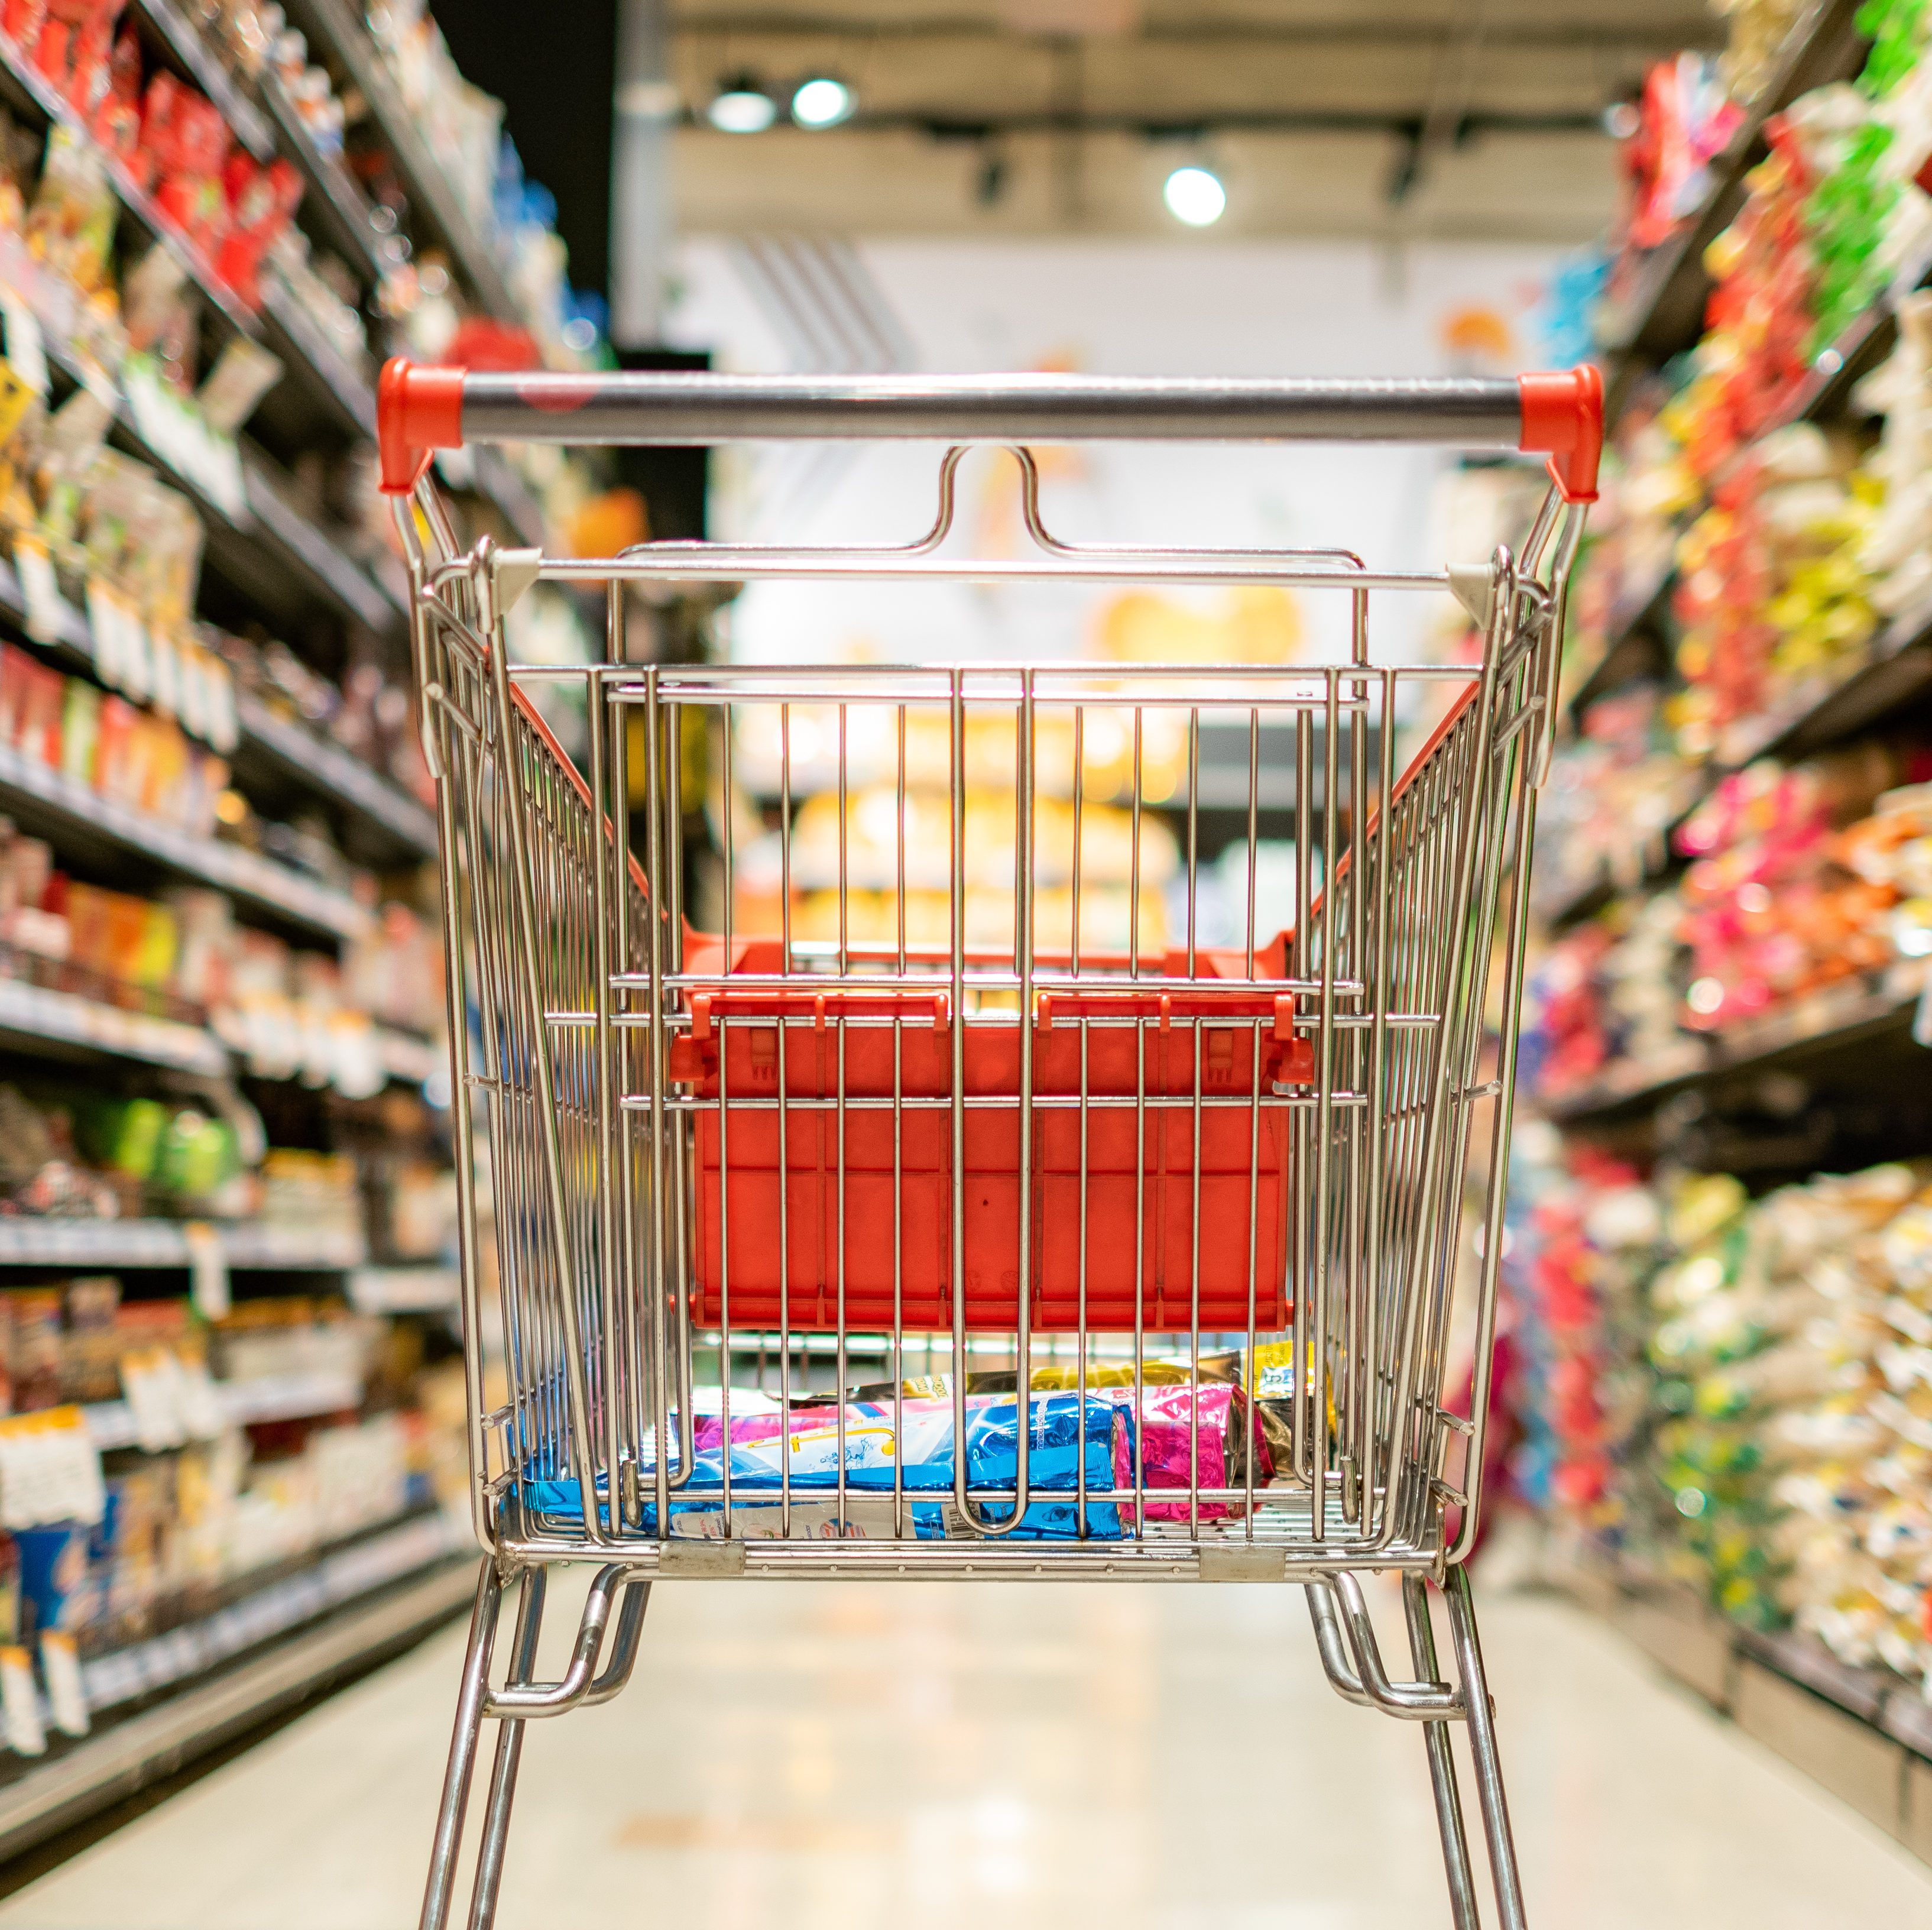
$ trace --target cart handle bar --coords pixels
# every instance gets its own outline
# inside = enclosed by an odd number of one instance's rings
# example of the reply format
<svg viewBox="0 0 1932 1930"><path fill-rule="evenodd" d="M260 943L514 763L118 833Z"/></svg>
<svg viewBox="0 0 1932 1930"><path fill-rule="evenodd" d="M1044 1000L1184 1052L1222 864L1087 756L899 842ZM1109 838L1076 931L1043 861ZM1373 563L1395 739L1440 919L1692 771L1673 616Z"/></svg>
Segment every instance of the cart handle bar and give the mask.
<svg viewBox="0 0 1932 1930"><path fill-rule="evenodd" d="M416 365L398 358L383 368L378 392L378 437L383 491L405 495L421 480L434 451L472 443L534 442L586 446L692 446L763 440L912 439L959 443L1178 440L1251 441L1294 440L1428 443L1547 454L1551 476L1570 503L1594 501L1603 433L1603 382L1594 366L1509 378L1370 379L1144 379L1053 375L742 376L694 373L505 373Z"/></svg>

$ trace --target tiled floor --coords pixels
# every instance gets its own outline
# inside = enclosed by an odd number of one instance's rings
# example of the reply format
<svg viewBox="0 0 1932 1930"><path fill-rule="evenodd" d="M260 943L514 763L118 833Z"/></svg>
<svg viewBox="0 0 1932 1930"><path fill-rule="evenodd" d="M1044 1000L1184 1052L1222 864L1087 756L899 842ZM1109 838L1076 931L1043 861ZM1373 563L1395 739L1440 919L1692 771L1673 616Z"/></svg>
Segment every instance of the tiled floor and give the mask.
<svg viewBox="0 0 1932 1930"><path fill-rule="evenodd" d="M1113 1930L1401 1930L1448 1924L1420 1732L1341 1703L1320 1677L1299 1590L1255 1587L684 1584L659 1589L634 1687L614 1705L532 1729L505 1890L504 1930L703 1924L711 1930L1005 1930L1100 1922ZM1484 1618L1530 1908L1536 1930L1820 1930L1822 1925L1932 1925L1932 1875L1798 1775L1658 1679L1618 1637L1547 1596L1501 1595ZM394 1930L414 1925L462 1641L452 1630L0 1906L0 1930Z"/></svg>

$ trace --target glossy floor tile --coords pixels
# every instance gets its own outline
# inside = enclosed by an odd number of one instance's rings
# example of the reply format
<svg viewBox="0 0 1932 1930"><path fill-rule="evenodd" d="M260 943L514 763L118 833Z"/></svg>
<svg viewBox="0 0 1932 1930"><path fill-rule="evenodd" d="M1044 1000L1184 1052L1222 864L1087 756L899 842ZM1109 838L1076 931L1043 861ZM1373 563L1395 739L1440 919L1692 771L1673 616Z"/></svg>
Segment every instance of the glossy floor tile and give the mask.
<svg viewBox="0 0 1932 1930"><path fill-rule="evenodd" d="M710 1930L1022 1930L1100 1922L1112 1930L1408 1930L1449 1923L1420 1731L1341 1703L1320 1676L1300 1590L1257 1586L680 1584L657 1591L635 1682L622 1701L531 1729L501 1920L506 1930L703 1924ZM1824 1925L1932 1925L1932 1875L1798 1775L1659 1679L1622 1640L1574 1607L1544 1595L1498 1594L1483 1607L1532 1921L1537 1930L1817 1930ZM409 1930L414 1924L462 1643L453 1630L313 1713L0 1906L0 1930ZM567 1592L557 1590L550 1634L562 1647Z"/></svg>

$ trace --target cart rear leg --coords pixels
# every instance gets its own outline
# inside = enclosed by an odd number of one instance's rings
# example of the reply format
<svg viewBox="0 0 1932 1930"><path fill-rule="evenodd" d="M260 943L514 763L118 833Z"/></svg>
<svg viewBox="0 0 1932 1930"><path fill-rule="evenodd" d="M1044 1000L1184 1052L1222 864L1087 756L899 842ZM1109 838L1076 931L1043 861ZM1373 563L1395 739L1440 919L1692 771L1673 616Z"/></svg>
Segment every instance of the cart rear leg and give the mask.
<svg viewBox="0 0 1932 1930"><path fill-rule="evenodd" d="M1466 1571L1460 1565L1450 1568L1444 1587L1464 1700L1478 1799L1502 1930L1526 1930L1526 1919L1516 1862L1472 1598Z"/></svg>
<svg viewBox="0 0 1932 1930"><path fill-rule="evenodd" d="M470 1787L481 1730L495 1631L506 1580L488 1559L481 1565L451 1748L448 1756L419 1930L446 1930Z"/></svg>
<svg viewBox="0 0 1932 1930"><path fill-rule="evenodd" d="M500 1719L470 1918L470 1930L490 1930L495 1919L510 1814L514 1799L525 1725L521 1719ZM547 1571L540 1566L524 1571L507 1682L519 1685L533 1682L546 1590Z"/></svg>
<svg viewBox="0 0 1932 1930"><path fill-rule="evenodd" d="M1480 1922L1448 1721L1426 1723L1424 1733L1455 1930L1480 1930ZM1438 1659L1424 1579L1411 1572L1402 1577L1403 1602L1413 1661L1418 1679L1429 1681L1438 1679Z"/></svg>

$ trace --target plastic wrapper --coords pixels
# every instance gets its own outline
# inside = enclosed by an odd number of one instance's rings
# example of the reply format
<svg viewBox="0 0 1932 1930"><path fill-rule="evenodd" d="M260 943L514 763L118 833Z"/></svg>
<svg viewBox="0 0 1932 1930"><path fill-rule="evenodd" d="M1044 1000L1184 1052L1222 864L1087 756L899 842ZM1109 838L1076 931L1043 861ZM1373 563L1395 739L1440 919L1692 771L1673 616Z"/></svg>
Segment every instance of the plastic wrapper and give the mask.
<svg viewBox="0 0 1932 1930"><path fill-rule="evenodd" d="M896 1487L903 1486L908 1526L914 1538L936 1539L969 1532L954 1503L954 1409L951 1398L847 1402L843 1408L797 1408L785 1416L753 1396L765 1411L732 1414L728 1450L734 1536L768 1539L780 1535L781 1467L789 1475L792 1535L840 1538L836 1496L842 1449L847 1495L845 1538L891 1538ZM1031 1499L1034 1495L1074 1496L1083 1463L1089 1496L1108 1497L1132 1485L1132 1421L1130 1410L1099 1397L1052 1392L1030 1397L1029 1505L1013 1536L1022 1540L1082 1539L1076 1500ZM692 1472L671 1504L671 1535L714 1539L723 1536L722 1495L728 1455L722 1414L693 1415ZM1013 1489L1017 1471L1016 1400L1011 1394L967 1396L966 1475L970 1488ZM538 1478L524 1484L525 1504L543 1514L579 1515L580 1487L576 1479ZM1096 1498L1088 1503L1084 1539L1120 1540L1126 1527L1117 1501ZM654 1460L643 1467L644 1532L656 1533ZM975 1502L986 1520L1009 1520L1012 1505L989 1498Z"/></svg>
<svg viewBox="0 0 1932 1930"><path fill-rule="evenodd" d="M1137 1397L1131 1387L1105 1389L1100 1397L1136 1412L1144 1486L1149 1489L1190 1489L1196 1475L1201 1489L1240 1488L1246 1481L1250 1451L1254 1461L1254 1484L1258 1492L1271 1479L1274 1466L1261 1415L1240 1388L1228 1382L1142 1386ZM1215 1522L1234 1517L1245 1512L1245 1501L1202 1501L1193 1517L1187 1499L1147 1502L1144 1512L1149 1521ZM1124 1485L1133 1484L1131 1470Z"/></svg>

